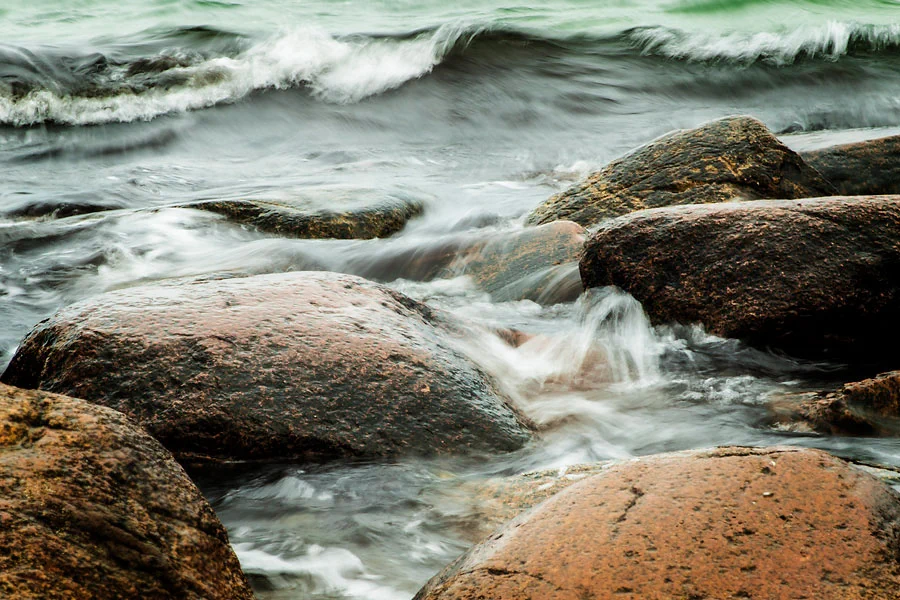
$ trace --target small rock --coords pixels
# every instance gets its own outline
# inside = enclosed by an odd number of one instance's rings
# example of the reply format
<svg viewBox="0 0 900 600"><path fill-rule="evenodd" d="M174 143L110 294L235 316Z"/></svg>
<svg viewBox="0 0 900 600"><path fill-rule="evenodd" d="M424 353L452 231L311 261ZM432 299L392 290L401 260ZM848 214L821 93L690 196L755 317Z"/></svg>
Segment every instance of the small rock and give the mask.
<svg viewBox="0 0 900 600"><path fill-rule="evenodd" d="M374 190L365 190L338 188L324 188L279 198L251 200L226 200L197 202L179 206L219 213L236 222L251 225L265 232L299 238L373 239L387 237L402 230L409 220L421 214L425 208L422 201L405 192L393 192L388 194Z"/></svg>
<svg viewBox="0 0 900 600"><path fill-rule="evenodd" d="M801 153L801 157L835 186L841 195L869 195L900 194L900 135L857 143L842 145L815 151Z"/></svg>

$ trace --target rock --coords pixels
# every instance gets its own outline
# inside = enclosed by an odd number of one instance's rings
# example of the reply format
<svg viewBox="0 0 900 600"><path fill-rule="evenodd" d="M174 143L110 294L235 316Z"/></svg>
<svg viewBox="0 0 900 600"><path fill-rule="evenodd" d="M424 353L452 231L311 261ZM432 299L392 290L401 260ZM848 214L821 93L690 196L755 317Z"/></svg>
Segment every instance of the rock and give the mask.
<svg viewBox="0 0 900 600"><path fill-rule="evenodd" d="M273 199L204 201L179 206L219 213L236 222L251 225L264 232L300 238L370 239L387 237L400 231L410 219L420 215L424 209L422 201L404 192L393 192L388 194L374 190L364 190L337 188L325 188L314 192Z"/></svg>
<svg viewBox="0 0 900 600"><path fill-rule="evenodd" d="M489 598L493 600L540 598L545 600L675 598L803 598L831 599L896 598L900 577L900 497L884 483L838 459L816 450L781 448L768 449L724 448L717 450L650 457L612 466L601 473L571 486L515 520L461 557L428 583L415 598L419 600Z"/></svg>
<svg viewBox="0 0 900 600"><path fill-rule="evenodd" d="M885 138L837 146L820 150L801 153L801 157L833 184L841 195L869 195L900 194L900 135Z"/></svg>
<svg viewBox="0 0 900 600"><path fill-rule="evenodd" d="M585 232L582 226L567 221L559 221L542 226L510 232L481 232L474 234L455 235L429 244L383 250L352 262L348 267L354 274L387 282L399 278L423 281L465 275L469 276L477 288L488 292L494 301L532 300L545 305L574 301L582 292L581 280L577 270L577 262L584 247Z"/></svg>
<svg viewBox="0 0 900 600"><path fill-rule="evenodd" d="M893 371L863 381L845 384L840 390L785 394L775 399L770 406L774 412L776 425L793 430L806 430L829 434L870 435L897 435L900 431L900 371Z"/></svg>
<svg viewBox="0 0 900 600"><path fill-rule="evenodd" d="M364 457L517 449L531 437L528 423L496 388L494 381L455 348L443 319L425 306L387 288L356 277L324 272L298 272L222 280L181 280L112 292L64 309L37 326L23 342L1 379L8 384L69 394L120 410L136 420L182 460Z"/></svg>
<svg viewBox="0 0 900 600"><path fill-rule="evenodd" d="M675 205L724 202L732 200L787 199L833 195L836 189L756 120L749 117L732 117L712 122L693 130L678 131L652 142L614 161L582 182L549 199L530 214L527 221L532 226L565 218L587 227L606 219L643 209Z"/></svg>
<svg viewBox="0 0 900 600"><path fill-rule="evenodd" d="M900 196L880 197L841 197L787 201L760 201L672 207L637 212L605 223L587 244L580 268L585 287L618 286L638 299L653 322L702 323L712 334L744 340L753 346L776 349L801 358L876 365L893 359L893 353L885 353L885 342L900 334Z"/></svg>
<svg viewBox="0 0 900 600"><path fill-rule="evenodd" d="M0 596L7 598L63 599L250 599L254 597L228 541L227 533L204 498L179 465L161 445L115 411L72 398L0 385Z"/></svg>

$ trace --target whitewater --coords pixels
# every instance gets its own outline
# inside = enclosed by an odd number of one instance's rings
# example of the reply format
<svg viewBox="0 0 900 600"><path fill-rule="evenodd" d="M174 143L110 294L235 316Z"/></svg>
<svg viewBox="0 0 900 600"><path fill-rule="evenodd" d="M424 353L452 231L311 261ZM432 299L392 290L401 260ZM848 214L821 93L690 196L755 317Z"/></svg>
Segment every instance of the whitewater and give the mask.
<svg viewBox="0 0 900 600"><path fill-rule="evenodd" d="M900 0L552 0L540 3L404 1L80 0L9 0L0 7L0 157L5 175L0 191L0 368L4 368L28 331L59 308L109 291L186 276L235 276L308 270L363 274L452 315L461 325L460 350L493 375L544 433L539 441L520 452L488 458L416 459L354 463L237 465L192 474L227 528L233 545L260 598L375 598L407 600L432 576L472 544L464 533L479 517L463 491L469 483L546 468L564 475L573 465L723 444L812 446L873 463L900 465L900 447L895 440L820 436L773 428L766 421L766 402L773 394L819 388L840 366L799 361L709 335L696 325L652 327L635 299L613 290L593 290L572 303L545 306L529 300L496 301L463 275L416 282L399 276L398 261L478 239L515 234L532 208L622 154L673 130L690 128L727 115L751 114L797 151L900 133ZM410 196L423 203L423 213L392 238L370 240L307 240L286 238L179 205L207 200L298 199L327 209L336 189L343 194ZM537 338L514 349L493 333L500 328L529 331Z"/></svg>

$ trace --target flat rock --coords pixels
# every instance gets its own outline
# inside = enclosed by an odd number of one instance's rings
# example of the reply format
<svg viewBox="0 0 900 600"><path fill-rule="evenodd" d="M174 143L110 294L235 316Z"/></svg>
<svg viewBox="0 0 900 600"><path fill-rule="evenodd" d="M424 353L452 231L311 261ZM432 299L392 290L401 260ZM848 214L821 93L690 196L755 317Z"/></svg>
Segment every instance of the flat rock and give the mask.
<svg viewBox="0 0 900 600"><path fill-rule="evenodd" d="M900 498L891 488L867 473L821 451L786 448L722 448L717 450L655 456L610 466L600 474L574 484L508 524L446 568L418 593L416 600L489 598L493 600L545 599L746 598L895 599L900 581Z"/></svg>
<svg viewBox="0 0 900 600"><path fill-rule="evenodd" d="M264 232L299 238L322 239L326 238L347 239L367 239L388 237L402 230L410 219L422 214L424 207L422 200L408 193L339 188L324 188L261 199L202 201L180 206L218 213L233 221L253 226Z"/></svg>
<svg viewBox="0 0 900 600"><path fill-rule="evenodd" d="M856 364L878 364L891 361L895 355L884 345L900 333L900 196L880 197L839 197L785 201L761 201L670 207L637 212L605 223L588 243L580 267L584 287L618 286L638 299L653 322L701 323L714 335L742 339L756 347L776 349L798 357Z"/></svg>
<svg viewBox="0 0 900 600"><path fill-rule="evenodd" d="M900 136L893 136L884 138L837 146L819 150L801 153L801 157L833 184L841 195L871 195L900 194Z"/></svg>
<svg viewBox="0 0 900 600"><path fill-rule="evenodd" d="M161 445L116 411L64 396L0 385L0 597L24 599L206 599L251 600L253 596L228 541L227 534L208 503L174 459Z"/></svg>
<svg viewBox="0 0 900 600"><path fill-rule="evenodd" d="M732 117L711 122L696 129L675 132L654 141L612 162L580 183L549 199L530 214L526 222L536 225L562 219L574 221L587 227L606 219L623 215L637 210L674 205L723 202L732 200L787 199L833 195L837 190L798 155L778 140L761 122L749 117Z"/></svg>
<svg viewBox="0 0 900 600"><path fill-rule="evenodd" d="M69 394L120 410L136 420L182 460L365 457L517 449L530 439L530 425L497 388L492 379L454 347L450 325L428 307L383 286L352 276L323 272L298 272L222 280L181 280L112 292L64 309L37 326L24 341L0 380L14 385Z"/></svg>
<svg viewBox="0 0 900 600"><path fill-rule="evenodd" d="M845 384L839 390L793 393L781 395L769 403L774 413L776 424L787 429L812 431L829 434L870 435L897 435L900 431L900 371L892 371L866 380Z"/></svg>

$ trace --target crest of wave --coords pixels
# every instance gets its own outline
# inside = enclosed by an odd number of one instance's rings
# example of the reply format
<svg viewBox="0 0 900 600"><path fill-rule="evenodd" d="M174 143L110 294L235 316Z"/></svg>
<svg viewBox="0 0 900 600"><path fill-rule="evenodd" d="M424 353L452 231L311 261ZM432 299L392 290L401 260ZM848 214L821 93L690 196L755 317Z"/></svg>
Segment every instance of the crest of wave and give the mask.
<svg viewBox="0 0 900 600"><path fill-rule="evenodd" d="M0 123L20 126L47 122L80 125L148 120L164 114L199 109L238 101L257 90L282 89L305 85L321 100L338 103L352 103L397 87L430 72L468 30L462 25L446 25L434 31L405 39L363 37L339 39L317 29L302 29L290 31L255 45L236 57L217 57L188 66L170 69L164 73L169 78L176 77L182 83L152 88L139 94L123 86L121 93L95 97L66 95L47 89L36 90L18 98L11 95L0 96Z"/></svg>
<svg viewBox="0 0 900 600"><path fill-rule="evenodd" d="M856 46L869 51L875 51L894 46L900 45L900 25L894 24L880 26L832 21L822 25L806 25L774 32L746 32L706 33L688 32L663 28L644 28L633 30L629 35L632 42L644 53L694 61L728 61L746 64L762 61L781 66L790 64L802 56L835 60L846 55Z"/></svg>

